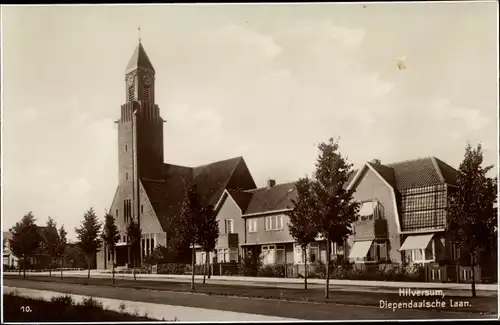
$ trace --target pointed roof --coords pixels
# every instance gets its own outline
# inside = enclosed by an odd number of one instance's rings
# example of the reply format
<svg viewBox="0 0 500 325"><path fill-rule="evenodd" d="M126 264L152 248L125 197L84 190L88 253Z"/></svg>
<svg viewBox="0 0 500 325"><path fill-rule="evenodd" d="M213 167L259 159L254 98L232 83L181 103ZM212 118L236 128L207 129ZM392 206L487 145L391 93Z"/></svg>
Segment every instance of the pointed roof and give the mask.
<svg viewBox="0 0 500 325"><path fill-rule="evenodd" d="M154 69L143 47L141 42L139 42L127 66L125 73L128 73L138 69L139 68L147 68L153 71L154 71Z"/></svg>
<svg viewBox="0 0 500 325"><path fill-rule="evenodd" d="M171 219L179 214L183 197L188 187L195 184L202 203L215 205L223 193L225 189L234 189L231 180L234 180L235 186L239 187L243 186L243 190L256 187L250 174L251 183L246 180L245 175L235 174L235 170L237 170L239 165L244 163L243 157L236 157L229 159L213 162L209 164L195 167L189 167L176 165L165 163L163 166L163 179L159 180L153 180L141 178L141 182L157 216L163 229L167 231ZM248 169L245 173L249 174Z"/></svg>

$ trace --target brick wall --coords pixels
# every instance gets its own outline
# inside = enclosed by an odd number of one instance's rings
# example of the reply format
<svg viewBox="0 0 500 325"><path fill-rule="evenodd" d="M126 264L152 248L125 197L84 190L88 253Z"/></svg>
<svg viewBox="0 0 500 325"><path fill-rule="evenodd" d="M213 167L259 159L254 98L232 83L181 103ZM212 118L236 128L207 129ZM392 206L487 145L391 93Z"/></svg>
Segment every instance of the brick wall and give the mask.
<svg viewBox="0 0 500 325"><path fill-rule="evenodd" d="M251 219L257 219L257 231L252 233L247 233L247 243L276 243L295 240L290 234L288 229L289 217L281 212L282 217L283 229L279 230L275 230L265 231L265 220L267 216L249 217L246 218L246 222Z"/></svg>
<svg viewBox="0 0 500 325"><path fill-rule="evenodd" d="M224 200L220 209L217 214L217 219L219 222L219 232L221 236L225 235L225 219L233 219L233 232L238 234L238 240L240 244L244 242L245 236L245 222L242 216L241 210L232 198L228 195ZM228 248L226 247L219 246L219 242L216 248Z"/></svg>
<svg viewBox="0 0 500 325"><path fill-rule="evenodd" d="M401 244L399 235L397 229L396 216L394 209L394 200L391 188L382 181L378 175L368 168L355 186L356 190L354 194L354 199L360 202L374 200L379 202L381 210L380 212L386 221L387 225L387 235L389 242L388 252L390 259L394 262L401 262L401 254L398 250ZM347 257L349 253L349 249L353 246L355 237L366 239L373 239L375 226L374 221L364 222L355 223L356 234L347 239L348 248Z"/></svg>

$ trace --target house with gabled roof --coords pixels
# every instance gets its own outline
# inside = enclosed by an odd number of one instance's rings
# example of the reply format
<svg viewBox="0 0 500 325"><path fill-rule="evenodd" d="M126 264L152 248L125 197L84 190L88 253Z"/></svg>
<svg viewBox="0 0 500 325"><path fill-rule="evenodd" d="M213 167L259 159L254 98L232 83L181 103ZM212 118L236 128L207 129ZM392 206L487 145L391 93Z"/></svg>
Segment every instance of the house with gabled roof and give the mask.
<svg viewBox="0 0 500 325"><path fill-rule="evenodd" d="M353 261L360 263L372 263L387 260L396 263L408 262L419 263L437 262L441 260L459 260L459 251L456 244L449 241L447 234L446 209L449 195L456 187L457 170L435 157L428 157L385 165L377 160L365 163L359 170L353 172L347 186L355 190L354 199L361 202L359 218L353 225L353 233L345 243L338 243L334 250L338 249Z"/></svg>
<svg viewBox="0 0 500 325"><path fill-rule="evenodd" d="M273 180L268 180L267 186L248 190L225 190L216 206L217 219L219 223L220 234L216 249L216 255L212 255L213 260L221 263L228 262L238 262L241 257L247 254L261 256L264 264L304 264L301 248L295 242L288 229L289 218L287 214L293 207L292 200L296 199L297 194L294 182L278 184ZM311 244L307 253L312 262L321 261L326 261L326 243L318 237L317 242ZM202 264L205 260L204 252L198 251L196 264Z"/></svg>
<svg viewBox="0 0 500 325"><path fill-rule="evenodd" d="M116 122L118 129L118 183L110 210L114 217L121 235L116 250L115 263L120 266L126 265L130 260L130 253L128 248L125 227L131 218L137 219L143 233L140 248L141 258L151 253L157 245L167 245L168 239L177 236L171 221L179 215L181 202L188 187L195 185L203 204L216 204L226 189L254 189L256 185L243 158L237 157L214 162L200 166L188 167L164 162L163 131L165 120L161 117L159 108L155 101L155 71L140 41L125 70L124 86L125 104L121 105L120 117ZM104 269L112 267L111 254L104 246L97 256L97 268Z"/></svg>
<svg viewBox="0 0 500 325"><path fill-rule="evenodd" d="M436 262L444 259L458 261L460 257L458 246L449 240L446 230L446 208L449 194L456 188L456 170L435 156L383 165L378 159L365 163L361 168L352 172L345 187L354 190L354 200L360 202L359 218L352 225L353 234L345 241L331 244L332 259L345 258L357 263L365 264L383 262L401 263L405 262L422 263ZM295 244L288 230L289 217L285 214L293 207L292 200L296 198L295 182L276 185L273 180L269 180L266 187L248 190L225 190L216 206L217 216L221 232L214 260L221 262L237 262L240 257L249 252L253 252L262 256L264 264L284 263L289 264L303 264L303 255L299 246ZM311 262L326 261L326 243L318 237L316 243L312 243L308 249ZM198 252L197 263L205 262L203 252Z"/></svg>

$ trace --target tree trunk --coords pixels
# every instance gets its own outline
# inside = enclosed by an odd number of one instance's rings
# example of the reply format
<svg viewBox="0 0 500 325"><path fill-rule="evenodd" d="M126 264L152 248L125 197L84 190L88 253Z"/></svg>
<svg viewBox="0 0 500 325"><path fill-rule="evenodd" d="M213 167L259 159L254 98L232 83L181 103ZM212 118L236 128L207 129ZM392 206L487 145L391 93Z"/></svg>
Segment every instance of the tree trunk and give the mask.
<svg viewBox="0 0 500 325"><path fill-rule="evenodd" d="M210 258L210 252L211 251L207 252L207 256L208 272L208 279L212 278L211 277L212 271L212 262Z"/></svg>
<svg viewBox="0 0 500 325"><path fill-rule="evenodd" d="M307 246L302 248L304 256L304 268L305 266L304 275L304 287L306 291L307 289L307 282L308 272L307 265L308 267L307 260Z"/></svg>
<svg viewBox="0 0 500 325"><path fill-rule="evenodd" d="M194 290L195 288L194 279L195 281L195 255L196 257L195 250L195 243L193 243L192 246L192 273L191 286L191 290Z"/></svg>
<svg viewBox="0 0 500 325"><path fill-rule="evenodd" d="M91 260L89 255L88 260L88 279L90 279L90 274Z"/></svg>
<svg viewBox="0 0 500 325"><path fill-rule="evenodd" d="M329 289L330 269L330 241L328 237L327 236L326 245L326 272L325 291L325 299L328 299L329 297Z"/></svg>
<svg viewBox="0 0 500 325"><path fill-rule="evenodd" d="M25 280L26 276L26 263L27 265L26 260L26 258L27 257L23 258L23 277Z"/></svg>
<svg viewBox="0 0 500 325"><path fill-rule="evenodd" d="M50 257L49 266L49 277L51 277L51 273L52 261L52 256Z"/></svg>
<svg viewBox="0 0 500 325"><path fill-rule="evenodd" d="M206 282L206 274L208 271L208 260L209 262L208 254L209 254L206 250L205 254L206 252L206 257L204 265L203 282L204 285Z"/></svg>
<svg viewBox="0 0 500 325"><path fill-rule="evenodd" d="M136 259L135 252L134 252L130 255L132 256L133 266L133 272L134 280L136 280Z"/></svg>
<svg viewBox="0 0 500 325"><path fill-rule="evenodd" d="M64 258L65 257L61 256L61 263L60 278L61 282L63 279L63 270L64 262Z"/></svg>
<svg viewBox="0 0 500 325"><path fill-rule="evenodd" d="M475 275L475 265L476 263L474 255L472 254L471 258L472 272L472 284L471 282L472 297L476 298L476 292Z"/></svg>
<svg viewBox="0 0 500 325"><path fill-rule="evenodd" d="M21 270L22 266L21 263L21 259L22 258L18 259L18 265L19 277L21 274Z"/></svg>
<svg viewBox="0 0 500 325"><path fill-rule="evenodd" d="M113 248L112 255L112 282L114 286L115 283L115 253Z"/></svg>

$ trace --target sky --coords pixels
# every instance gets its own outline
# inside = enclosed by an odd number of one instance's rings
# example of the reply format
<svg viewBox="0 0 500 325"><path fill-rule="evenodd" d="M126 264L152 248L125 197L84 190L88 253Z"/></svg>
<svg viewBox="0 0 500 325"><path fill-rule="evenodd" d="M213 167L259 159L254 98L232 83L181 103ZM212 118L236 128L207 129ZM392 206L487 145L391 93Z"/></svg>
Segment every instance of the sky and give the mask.
<svg viewBox="0 0 500 325"><path fill-rule="evenodd" d="M497 3L414 3L254 5L14 6L2 6L3 164L3 228L8 229L31 210L42 226L50 215L69 231L69 238L75 238L74 229L91 206L101 218L111 204L118 180L117 118L125 98L124 70L138 42L139 25L142 43L156 71L156 100L164 120L164 150L166 163L194 166L242 155L259 187L271 177L279 183L292 181L312 172L318 152L317 145L333 137L340 137L340 149L356 167L375 158L385 164L434 155L457 168L463 158L466 142L483 144L485 164L497 164L498 70Z"/></svg>

